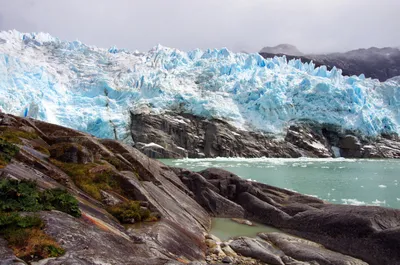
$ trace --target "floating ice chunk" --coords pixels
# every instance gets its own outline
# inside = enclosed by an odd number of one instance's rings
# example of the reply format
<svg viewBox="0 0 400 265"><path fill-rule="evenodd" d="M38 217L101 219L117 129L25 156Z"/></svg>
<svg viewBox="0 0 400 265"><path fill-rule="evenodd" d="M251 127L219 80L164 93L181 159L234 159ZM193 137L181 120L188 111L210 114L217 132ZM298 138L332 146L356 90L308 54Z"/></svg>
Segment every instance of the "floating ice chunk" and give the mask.
<svg viewBox="0 0 400 265"><path fill-rule="evenodd" d="M377 187L382 188L386 188L388 186L384 185L380 185Z"/></svg>
<svg viewBox="0 0 400 265"><path fill-rule="evenodd" d="M360 201L356 199L342 199L340 200L344 203L342 204L351 205L357 205L357 206L361 205L365 205L367 204L363 201Z"/></svg>
<svg viewBox="0 0 400 265"><path fill-rule="evenodd" d="M385 205L386 204L386 200L380 201L376 199L376 200L371 203L374 205L383 205L381 204Z"/></svg>

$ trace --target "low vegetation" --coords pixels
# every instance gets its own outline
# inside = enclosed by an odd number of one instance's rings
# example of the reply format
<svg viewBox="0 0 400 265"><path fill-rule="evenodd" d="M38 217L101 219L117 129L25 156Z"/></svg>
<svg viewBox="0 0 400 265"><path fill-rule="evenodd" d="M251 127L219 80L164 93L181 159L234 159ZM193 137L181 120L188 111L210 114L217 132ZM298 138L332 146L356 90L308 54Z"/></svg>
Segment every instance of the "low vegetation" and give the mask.
<svg viewBox="0 0 400 265"><path fill-rule="evenodd" d="M109 191L115 191L121 193L122 191L120 186L112 170L103 165L98 164L94 163L81 164L73 163L65 163L51 158L51 162L62 170L69 175L77 186L85 192L92 196L94 198L98 200L102 199L100 190Z"/></svg>
<svg viewBox="0 0 400 265"><path fill-rule="evenodd" d="M58 210L69 214L75 217L79 217L81 214L79 209L78 202L74 197L65 190L59 189L46 190L42 192L38 190L36 183L31 181L24 180L22 181L4 179L0 181L0 211L5 212L16 212L20 211L29 212L34 212L42 210Z"/></svg>
<svg viewBox="0 0 400 265"><path fill-rule="evenodd" d="M7 179L2 179L0 182L0 236L7 240L9 246L14 252L16 256L28 262L51 257L56 257L64 254L64 251L54 239L44 233L44 223L38 215L30 213L44 210L57 210L62 211L76 217L81 215L78 205L78 201L66 191L61 189L56 189L40 191L35 182L24 180L20 181Z"/></svg>
<svg viewBox="0 0 400 265"><path fill-rule="evenodd" d="M31 216L32 215L23 216L17 213L8 213L0 212L0 235L7 241L9 246L13 251L16 256L26 261L30 261L39 260L44 258L55 257L63 255L65 251L50 236L46 235L43 231L44 224L40 217L35 215Z"/></svg>
<svg viewBox="0 0 400 265"><path fill-rule="evenodd" d="M23 143L22 142L21 138L30 140L39 138L39 137L36 133L23 131L17 128L5 127L0 127L0 139L6 141L10 143L19 144Z"/></svg>
<svg viewBox="0 0 400 265"><path fill-rule="evenodd" d="M130 201L123 203L119 204L107 208L107 211L115 217L122 223L133 223L147 220L150 217L151 213L147 208L141 207L140 206L139 202L135 201Z"/></svg>
<svg viewBox="0 0 400 265"><path fill-rule="evenodd" d="M45 155L50 156L50 151L46 148L42 146L35 146L34 148L35 150L40 152Z"/></svg>
<svg viewBox="0 0 400 265"><path fill-rule="evenodd" d="M103 159L112 165L118 170L120 171L127 170L131 170L133 169L123 163L121 160L116 157L110 156L106 157L103 158Z"/></svg>
<svg viewBox="0 0 400 265"><path fill-rule="evenodd" d="M70 176L76 185L85 192L97 200L101 201L102 199L101 191L107 191L119 194L120 196L124 197L125 193L121 186L115 173L107 165L98 163L76 164L78 163L65 163L51 158L52 163L61 169ZM106 210L115 217L122 223L125 224L147 221L156 221L158 220L157 216L153 214L146 207L141 207L139 202L130 200L125 198L126 201L116 205L107 207ZM112 160L113 165L118 163L114 160Z"/></svg>
<svg viewBox="0 0 400 265"><path fill-rule="evenodd" d="M5 167L11 160L19 151L19 148L15 145L1 138L0 139L0 169Z"/></svg>
<svg viewBox="0 0 400 265"><path fill-rule="evenodd" d="M139 202L125 198L126 194L124 190L122 189L119 177L108 164L103 162L89 163L84 164L80 163L68 163L60 161L56 159L49 159L53 164L58 167L71 177L76 186L97 200L102 201L103 197L101 191L109 192L117 194L123 198L123 202L113 206L106 207L107 211L122 223L125 224L147 221L157 221L158 219L157 215L151 213L150 210L145 207L141 207ZM126 168L126 167L117 157L108 157L102 158L118 170Z"/></svg>

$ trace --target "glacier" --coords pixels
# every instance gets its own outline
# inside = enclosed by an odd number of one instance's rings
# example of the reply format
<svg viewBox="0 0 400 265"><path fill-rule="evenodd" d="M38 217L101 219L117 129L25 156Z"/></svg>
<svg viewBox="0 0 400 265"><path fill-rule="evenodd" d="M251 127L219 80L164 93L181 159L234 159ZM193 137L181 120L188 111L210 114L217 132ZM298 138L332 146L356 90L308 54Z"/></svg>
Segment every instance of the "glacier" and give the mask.
<svg viewBox="0 0 400 265"><path fill-rule="evenodd" d="M266 60L257 54L234 53L225 48L202 50L198 49L186 52L159 45L147 52L130 51L115 47L104 49L86 45L78 41L63 41L45 33L21 33L14 30L0 32L0 110L7 113L34 118L84 131L101 138L114 138L129 141L130 113L147 113L162 114L171 110L189 113L208 118L222 118L240 129L274 133L279 135L291 124L300 120L309 120L337 125L347 129L356 130L366 135L375 136L384 133L400 133L400 78L394 78L383 83L363 76L343 76L340 69L327 70L327 66L317 67L312 63L303 63L299 60L288 61L284 56Z"/></svg>

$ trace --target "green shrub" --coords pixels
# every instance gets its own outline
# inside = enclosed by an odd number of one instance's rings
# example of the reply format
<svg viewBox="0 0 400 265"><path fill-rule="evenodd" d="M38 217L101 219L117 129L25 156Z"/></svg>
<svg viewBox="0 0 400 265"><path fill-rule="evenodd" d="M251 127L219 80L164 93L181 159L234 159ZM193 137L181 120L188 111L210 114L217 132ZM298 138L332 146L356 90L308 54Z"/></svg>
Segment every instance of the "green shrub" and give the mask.
<svg viewBox="0 0 400 265"><path fill-rule="evenodd" d="M80 216L80 212L77 200L65 190L58 189L48 190L40 192L35 182L24 180L20 181L7 179L2 179L0 182L0 236L7 240L9 246L13 251L16 256L28 262L51 257L57 257L64 254L65 251L52 238L45 234L43 230L44 224L40 217L36 215L20 215L18 211L33 212L43 210L51 210L56 209L70 214L77 217Z"/></svg>
<svg viewBox="0 0 400 265"><path fill-rule="evenodd" d="M75 217L79 217L81 214L79 208L78 201L70 194L66 190L58 189L46 190L42 192L39 191L35 182L24 180L20 181L7 179L0 180L0 211L7 212L17 212L19 211L34 212L42 210L58 210L69 214Z"/></svg>
<svg viewBox="0 0 400 265"><path fill-rule="evenodd" d="M0 139L0 168L2 168L6 166L11 160L19 151L19 148L13 144L1 138Z"/></svg>
<svg viewBox="0 0 400 265"><path fill-rule="evenodd" d="M26 216L22 216L24 217L19 216L16 218L16 222L15 223L17 227L23 228L36 227L41 228L45 225L44 224L40 217L36 215L28 215Z"/></svg>
<svg viewBox="0 0 400 265"><path fill-rule="evenodd" d="M33 215L22 216L15 212L8 213L4 212L0 212L0 233L6 229L9 228L22 228L37 227L41 228L43 225L41 218L36 215L31 216Z"/></svg>
<svg viewBox="0 0 400 265"><path fill-rule="evenodd" d="M39 202L42 206L43 210L58 210L69 214L75 217L80 217L81 213L79 207L79 203L77 199L65 190L61 189L53 189L47 190L41 193Z"/></svg>
<svg viewBox="0 0 400 265"><path fill-rule="evenodd" d="M0 211L10 212L13 211L28 211L33 212L38 211L42 209L41 205L38 202L40 195L35 182L29 181L21 181L6 179L2 179L4 180L0 180Z"/></svg>
<svg viewBox="0 0 400 265"><path fill-rule="evenodd" d="M147 209L142 209L140 206L139 202L133 201L123 203L119 204L107 208L107 211L115 217L122 223L132 223L132 221L137 222L143 221L147 219L150 215L150 211Z"/></svg>

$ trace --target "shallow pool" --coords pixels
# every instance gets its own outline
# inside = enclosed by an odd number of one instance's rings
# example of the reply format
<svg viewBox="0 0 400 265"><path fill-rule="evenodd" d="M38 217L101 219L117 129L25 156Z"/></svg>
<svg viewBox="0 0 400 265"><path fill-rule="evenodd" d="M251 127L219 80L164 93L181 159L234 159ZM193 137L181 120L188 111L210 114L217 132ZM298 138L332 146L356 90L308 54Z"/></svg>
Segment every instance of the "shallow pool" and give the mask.
<svg viewBox="0 0 400 265"><path fill-rule="evenodd" d="M276 228L252 222L254 226L247 225L238 223L228 218L213 218L212 222L212 226L210 234L215 235L223 241L225 241L231 238L239 236L243 236L256 237L257 233L264 232L282 232Z"/></svg>

